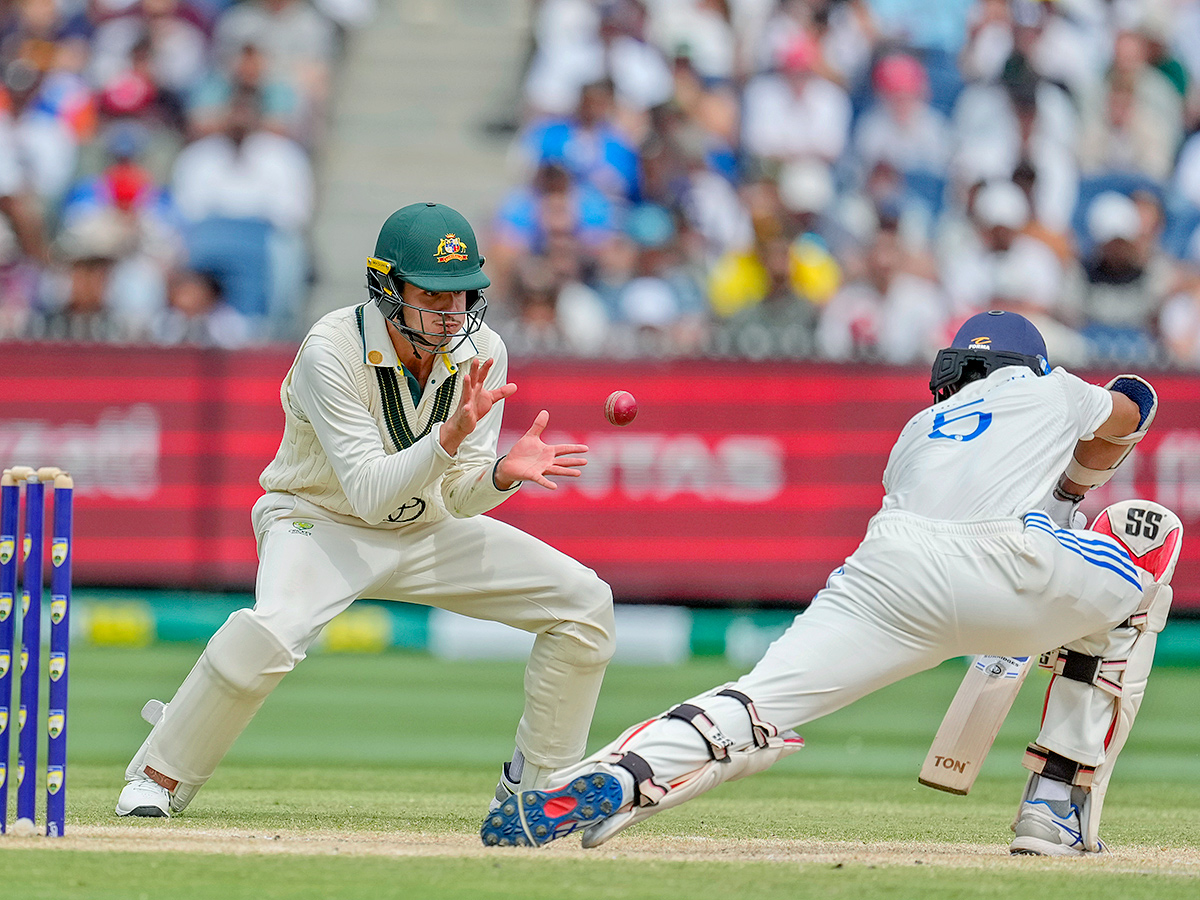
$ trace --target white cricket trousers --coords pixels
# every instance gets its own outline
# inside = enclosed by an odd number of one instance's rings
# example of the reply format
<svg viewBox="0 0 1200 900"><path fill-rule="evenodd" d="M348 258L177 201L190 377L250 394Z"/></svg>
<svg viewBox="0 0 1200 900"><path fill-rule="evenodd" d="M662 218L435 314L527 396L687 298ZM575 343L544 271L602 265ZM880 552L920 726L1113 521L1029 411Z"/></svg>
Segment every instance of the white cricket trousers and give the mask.
<svg viewBox="0 0 1200 900"><path fill-rule="evenodd" d="M783 731L827 715L884 686L958 656L982 654L1032 656L1064 645L1108 657L1108 648L1126 649L1128 629L1112 629L1136 611L1142 595L1143 575L1111 538L1088 531L1070 532L1055 528L1044 513L1033 512L1023 518L962 524L933 521L902 512L886 511L873 517L863 541L783 635L773 642L755 668L732 685L754 701L758 716ZM681 778L709 759L708 749L690 723L659 718L622 746L645 758L660 781ZM1103 741L1112 713L1110 697L1105 705L1094 705L1083 718L1044 722L1039 744L1084 762L1104 757ZM738 701L708 692L688 701L703 708L735 748L751 745L750 720Z"/></svg>
<svg viewBox="0 0 1200 900"><path fill-rule="evenodd" d="M519 529L488 517L454 518L392 530L340 524L316 506L289 495L267 495L255 507L255 531L259 538L259 560L254 617L300 659L327 623L359 597L424 604L478 619L491 620L537 634L524 677L525 704L515 743L530 763L553 769L581 759L604 671L614 649L614 622L611 589L591 569ZM309 530L295 528L296 519L314 524Z"/></svg>
<svg viewBox="0 0 1200 900"><path fill-rule="evenodd" d="M884 686L953 657L978 654L1034 656L1092 635L1100 640L1135 611L1142 597L1141 576L1117 544L1101 534L1057 530L1043 513L1030 513L1025 518L962 524L933 521L902 512L885 511L872 518L864 541L749 674L738 681L738 687L754 699L760 716L784 728L793 728L836 710Z"/></svg>
<svg viewBox="0 0 1200 900"><path fill-rule="evenodd" d="M328 622L360 597L413 602L502 623L536 634L524 679L525 703L515 742L528 762L548 770L573 764L582 757L603 674L615 646L611 590L592 570L516 528L484 516L411 525L393 530L346 524L300 498L276 493L261 498L253 513L260 557L254 609L236 611L212 638L131 767L143 764L195 791L205 781L274 687L300 660Z"/></svg>

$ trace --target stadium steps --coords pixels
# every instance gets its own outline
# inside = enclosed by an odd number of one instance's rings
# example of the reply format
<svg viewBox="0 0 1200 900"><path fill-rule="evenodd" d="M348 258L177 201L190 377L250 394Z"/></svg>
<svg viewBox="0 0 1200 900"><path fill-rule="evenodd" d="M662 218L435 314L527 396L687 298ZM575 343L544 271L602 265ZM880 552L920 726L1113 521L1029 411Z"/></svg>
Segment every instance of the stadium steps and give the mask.
<svg viewBox="0 0 1200 900"><path fill-rule="evenodd" d="M345 56L335 85L328 132L317 161L318 205L313 231L313 249L316 278L306 326L329 310L364 299L364 265L383 220L400 205L423 200L438 200L456 207L482 232L511 180L504 162L512 132L505 127L516 118L521 70L528 50L530 17L529 0L380 0L374 23L348 36Z"/></svg>

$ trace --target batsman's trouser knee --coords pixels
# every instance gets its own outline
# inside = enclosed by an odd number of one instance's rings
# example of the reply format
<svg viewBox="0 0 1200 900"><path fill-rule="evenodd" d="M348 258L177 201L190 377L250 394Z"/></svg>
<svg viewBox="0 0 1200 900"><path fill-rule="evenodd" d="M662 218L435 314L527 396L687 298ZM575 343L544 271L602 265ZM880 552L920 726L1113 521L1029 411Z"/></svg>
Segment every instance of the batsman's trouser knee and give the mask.
<svg viewBox="0 0 1200 900"><path fill-rule="evenodd" d="M205 782L284 675L292 669L298 659L256 620L253 610L243 609L234 613L212 637L201 656L168 705L130 767L133 774L148 775L161 783L174 781L172 809L181 811Z"/></svg>
<svg viewBox="0 0 1200 900"><path fill-rule="evenodd" d="M611 593L607 585L594 576L575 585L579 599L575 605L584 611L569 620L558 621L537 635L526 667L524 679L525 708L517 730L516 743L530 768L521 778L522 786L539 786L550 771L578 762L585 752L588 733L605 670L615 650L615 629Z"/></svg>
<svg viewBox="0 0 1200 900"><path fill-rule="evenodd" d="M1148 582L1137 615L1108 633L1083 638L1043 657L1043 663L1056 672L1048 688L1042 727L1036 742L1026 751L1024 764L1034 774L1083 787L1088 791L1081 817L1084 845L1093 852L1099 850L1099 824L1106 790L1117 758L1126 741L1142 703L1153 662L1157 636L1165 624L1172 597L1171 585ZM1035 783L1031 775L1024 799L1028 799Z"/></svg>

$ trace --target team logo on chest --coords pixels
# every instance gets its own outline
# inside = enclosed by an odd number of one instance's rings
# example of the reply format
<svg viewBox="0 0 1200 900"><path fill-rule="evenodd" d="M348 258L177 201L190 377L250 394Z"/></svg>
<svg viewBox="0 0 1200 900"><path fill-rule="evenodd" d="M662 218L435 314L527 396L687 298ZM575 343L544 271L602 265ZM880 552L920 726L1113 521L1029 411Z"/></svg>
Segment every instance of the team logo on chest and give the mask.
<svg viewBox="0 0 1200 900"><path fill-rule="evenodd" d="M439 242L435 257L439 263L445 263L454 260L467 261L468 257L466 244L453 233L447 233Z"/></svg>

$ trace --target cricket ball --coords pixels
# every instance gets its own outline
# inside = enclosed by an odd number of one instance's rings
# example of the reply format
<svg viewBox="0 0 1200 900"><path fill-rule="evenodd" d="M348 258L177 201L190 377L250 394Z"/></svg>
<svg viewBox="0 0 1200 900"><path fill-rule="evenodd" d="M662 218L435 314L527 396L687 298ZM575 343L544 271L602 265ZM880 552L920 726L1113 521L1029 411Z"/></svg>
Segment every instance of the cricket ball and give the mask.
<svg viewBox="0 0 1200 900"><path fill-rule="evenodd" d="M605 417L612 425L625 426L629 424L636 418L638 411L638 403L631 393L621 390L617 390L610 394L605 401L604 408Z"/></svg>

